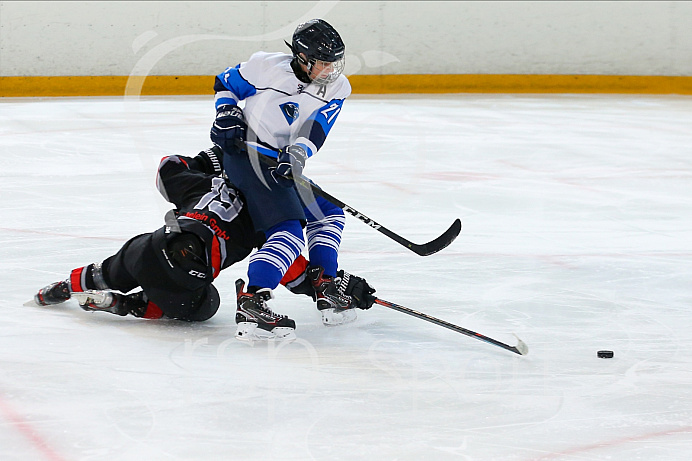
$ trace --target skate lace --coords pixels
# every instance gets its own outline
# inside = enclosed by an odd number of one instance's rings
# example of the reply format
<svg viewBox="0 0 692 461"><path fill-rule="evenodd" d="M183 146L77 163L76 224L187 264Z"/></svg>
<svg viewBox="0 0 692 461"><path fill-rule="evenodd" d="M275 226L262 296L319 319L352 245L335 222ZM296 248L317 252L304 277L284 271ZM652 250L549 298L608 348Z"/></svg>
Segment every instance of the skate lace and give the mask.
<svg viewBox="0 0 692 461"><path fill-rule="evenodd" d="M259 311L267 315L277 319L288 318L287 315L278 314L274 312L268 307L266 301L271 298L268 296L258 295L260 296L252 296L253 302L253 307Z"/></svg>
<svg viewBox="0 0 692 461"><path fill-rule="evenodd" d="M350 307L352 299L345 291L348 285L351 275L345 272L343 277L336 277L333 279L333 283L329 283L322 291L322 295L325 301L329 302L329 304L338 309L345 309Z"/></svg>
<svg viewBox="0 0 692 461"><path fill-rule="evenodd" d="M258 305L258 309L262 311L268 315L278 319L285 318L287 318L287 315L278 314L274 312L270 309L263 303L265 305L259 306Z"/></svg>

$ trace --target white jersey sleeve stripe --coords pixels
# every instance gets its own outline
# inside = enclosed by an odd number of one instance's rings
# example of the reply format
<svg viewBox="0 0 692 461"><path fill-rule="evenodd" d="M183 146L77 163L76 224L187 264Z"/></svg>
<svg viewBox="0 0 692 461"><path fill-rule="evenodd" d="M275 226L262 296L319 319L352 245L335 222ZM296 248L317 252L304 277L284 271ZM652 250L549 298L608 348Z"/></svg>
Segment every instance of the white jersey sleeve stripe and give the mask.
<svg viewBox="0 0 692 461"><path fill-rule="evenodd" d="M222 105L227 104L237 105L239 99L233 92L229 91L220 91L215 94L215 107L219 108L218 107Z"/></svg>
<svg viewBox="0 0 692 461"><path fill-rule="evenodd" d="M309 157L311 157L317 150L317 149L313 142L308 139L304 137L300 137L296 139L295 144L300 146L303 147Z"/></svg>

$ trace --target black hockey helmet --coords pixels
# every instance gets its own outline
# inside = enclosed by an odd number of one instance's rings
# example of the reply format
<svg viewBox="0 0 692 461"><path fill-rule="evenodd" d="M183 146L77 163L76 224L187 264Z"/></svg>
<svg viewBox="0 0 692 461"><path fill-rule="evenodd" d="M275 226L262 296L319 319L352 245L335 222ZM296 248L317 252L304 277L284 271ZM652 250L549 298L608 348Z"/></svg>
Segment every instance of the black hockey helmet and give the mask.
<svg viewBox="0 0 692 461"><path fill-rule="evenodd" d="M141 286L149 301L159 307L167 317L187 321L205 321L215 315L220 305L220 294L213 284L204 285L194 290L188 289L175 285L173 281L158 273L159 282L165 285Z"/></svg>
<svg viewBox="0 0 692 461"><path fill-rule="evenodd" d="M331 63L331 71L325 76L316 77L313 81L319 84L327 84L336 80L343 71L345 63L345 45L337 31L323 19L312 19L299 25L294 32L291 44L286 43L292 51L295 59L308 67L308 75L316 61Z"/></svg>

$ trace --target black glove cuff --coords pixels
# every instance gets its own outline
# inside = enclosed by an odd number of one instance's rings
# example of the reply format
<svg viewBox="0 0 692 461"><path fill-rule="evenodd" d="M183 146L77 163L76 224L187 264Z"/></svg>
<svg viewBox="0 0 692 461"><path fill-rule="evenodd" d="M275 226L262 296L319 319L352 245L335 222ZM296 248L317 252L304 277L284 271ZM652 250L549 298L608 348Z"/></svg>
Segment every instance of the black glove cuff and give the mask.
<svg viewBox="0 0 692 461"><path fill-rule="evenodd" d="M298 168L301 172L305 165L306 161L308 157L307 153L303 147L298 145L289 145L281 149L278 156L277 160L281 163L288 163L294 168Z"/></svg>
<svg viewBox="0 0 692 461"><path fill-rule="evenodd" d="M213 148L200 152L197 156L200 161L203 165L204 173L218 175L223 171L223 158L222 151L216 145Z"/></svg>
<svg viewBox="0 0 692 461"><path fill-rule="evenodd" d="M364 278L350 274L340 269L337 274L343 281L347 281L347 285L345 288L344 293L352 298L356 307L365 310L371 308L377 298L373 294L377 291L371 286L370 286Z"/></svg>
<svg viewBox="0 0 692 461"><path fill-rule="evenodd" d="M237 105L225 104L227 105L222 105L217 108L217 112L216 117L217 119L223 117L231 117L236 118L243 122L245 121L244 114L241 108Z"/></svg>

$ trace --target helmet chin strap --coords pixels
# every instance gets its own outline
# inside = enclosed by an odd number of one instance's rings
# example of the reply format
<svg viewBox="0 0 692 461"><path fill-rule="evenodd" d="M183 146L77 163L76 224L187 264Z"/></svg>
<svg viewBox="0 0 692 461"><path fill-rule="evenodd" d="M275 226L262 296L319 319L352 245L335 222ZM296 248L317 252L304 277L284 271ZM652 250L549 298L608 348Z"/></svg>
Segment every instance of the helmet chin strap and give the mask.
<svg viewBox="0 0 692 461"><path fill-rule="evenodd" d="M313 81L309 77L309 73L312 66L306 58L300 55L293 47L293 46L286 41L283 42L290 48L294 57L290 64L294 73L299 80L304 83L309 84ZM301 63L307 67L308 71L306 72L301 68Z"/></svg>

